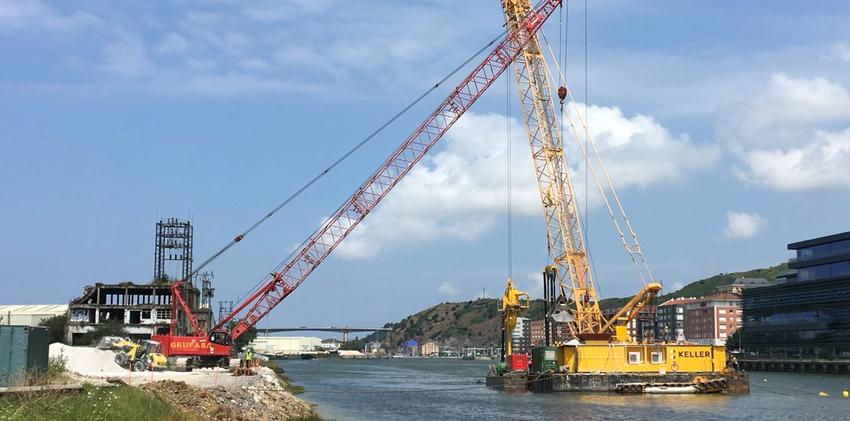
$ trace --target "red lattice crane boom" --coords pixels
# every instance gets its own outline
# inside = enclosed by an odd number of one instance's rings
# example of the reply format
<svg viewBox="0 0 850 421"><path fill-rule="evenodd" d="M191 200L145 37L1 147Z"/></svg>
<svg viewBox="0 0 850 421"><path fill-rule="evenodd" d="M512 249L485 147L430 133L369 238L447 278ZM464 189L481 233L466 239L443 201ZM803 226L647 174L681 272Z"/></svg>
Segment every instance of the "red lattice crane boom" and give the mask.
<svg viewBox="0 0 850 421"><path fill-rule="evenodd" d="M378 204L389 192L437 142L499 76L508 68L553 12L561 4L561 0L544 0L526 15L521 24L516 26L401 145L348 199L304 244L279 270L270 274L263 286L220 321L213 330L220 330L247 308L247 312L238 319L230 331L232 337L237 338L254 325L297 288L351 232Z"/></svg>
<svg viewBox="0 0 850 421"><path fill-rule="evenodd" d="M233 342L253 326L297 288L378 204L471 106L513 62L550 16L561 4L561 0L543 0L525 15L516 26L512 26L505 37L486 57L394 152L292 256L264 279L261 287L225 317L208 333L203 331L192 314L181 293L183 281L172 283L172 323L168 334L153 335L153 339L162 342L163 352L170 356L190 356L187 366L228 366ZM189 336L177 336L178 312L182 310L193 331ZM235 320L229 331L224 327ZM241 240L241 235L234 242Z"/></svg>

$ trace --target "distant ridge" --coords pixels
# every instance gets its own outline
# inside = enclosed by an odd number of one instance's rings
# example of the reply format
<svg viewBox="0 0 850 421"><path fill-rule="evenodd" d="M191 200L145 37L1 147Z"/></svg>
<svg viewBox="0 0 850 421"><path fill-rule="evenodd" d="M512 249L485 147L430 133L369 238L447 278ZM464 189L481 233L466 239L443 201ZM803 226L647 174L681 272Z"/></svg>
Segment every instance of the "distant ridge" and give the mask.
<svg viewBox="0 0 850 421"><path fill-rule="evenodd" d="M384 327L392 327L393 331L372 334L362 340L366 341L381 340L390 347L399 347L405 340L414 339L418 341L435 340L443 344L455 347L485 347L498 344L501 340L500 325L500 314L498 310L498 298L485 298L463 302L447 302L435 305L403 319L396 323L387 323ZM672 298L705 296L716 292L716 287L727 284L740 277L755 278L764 278L771 282L775 282L777 276L788 270L787 264L783 263L772 267L741 272L722 273L693 282L676 291L656 297L656 303L660 304ZM609 298L600 301L600 305L604 311L616 310L625 304L631 297ZM535 319L543 318L543 300L537 299L532 301L530 309L523 317Z"/></svg>

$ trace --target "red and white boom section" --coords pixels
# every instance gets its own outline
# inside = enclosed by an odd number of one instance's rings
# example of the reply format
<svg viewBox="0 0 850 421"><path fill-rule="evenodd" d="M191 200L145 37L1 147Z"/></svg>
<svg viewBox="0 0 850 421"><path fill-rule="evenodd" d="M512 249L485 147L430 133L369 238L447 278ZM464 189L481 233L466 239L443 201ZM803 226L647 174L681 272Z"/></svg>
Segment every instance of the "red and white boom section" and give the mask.
<svg viewBox="0 0 850 421"><path fill-rule="evenodd" d="M232 338L237 338L254 325L297 288L380 202L471 106L512 63L560 4L562 0L543 0L533 9L524 18L451 93L436 109L348 199L278 270L270 274L259 289L219 322L213 330L221 330L231 320L237 320L230 331ZM247 308L245 314L238 317Z"/></svg>

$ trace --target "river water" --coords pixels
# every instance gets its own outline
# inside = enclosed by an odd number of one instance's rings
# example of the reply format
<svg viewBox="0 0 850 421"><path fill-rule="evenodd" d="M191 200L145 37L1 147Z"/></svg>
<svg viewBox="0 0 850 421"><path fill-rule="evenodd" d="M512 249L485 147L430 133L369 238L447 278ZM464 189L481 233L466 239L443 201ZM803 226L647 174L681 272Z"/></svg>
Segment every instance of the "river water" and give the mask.
<svg viewBox="0 0 850 421"><path fill-rule="evenodd" d="M371 360L318 359L314 360L283 360L278 362L294 382L306 388L302 398L318 405L318 411L323 417L339 420L456 420L485 419L489 420L606 419L698 420L707 419L800 420L850 420L850 399L842 397L842 390L850 390L850 376L751 372L751 394L746 396L700 395L632 395L565 393L542 394L498 392L487 388L482 383L489 361L463 361L455 359L393 359ZM830 397L818 397L820 391L826 391Z"/></svg>

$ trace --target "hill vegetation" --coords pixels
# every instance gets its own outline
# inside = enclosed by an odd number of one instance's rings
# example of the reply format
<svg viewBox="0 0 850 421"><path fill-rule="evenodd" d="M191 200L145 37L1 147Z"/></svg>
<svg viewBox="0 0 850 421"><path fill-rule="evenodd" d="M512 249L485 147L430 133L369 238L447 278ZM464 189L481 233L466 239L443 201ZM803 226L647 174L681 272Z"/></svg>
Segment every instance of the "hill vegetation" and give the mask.
<svg viewBox="0 0 850 421"><path fill-rule="evenodd" d="M778 265L761 269L756 269L742 272L722 273L690 283L678 290L656 297L656 303L662 303L673 298L692 297L700 297L716 293L719 286L725 285L730 283L737 278L763 278L773 283L779 275L788 270L787 263L783 263ZM600 300L600 305L604 310L618 309L628 302L631 297L623 298L611 298Z"/></svg>
<svg viewBox="0 0 850 421"><path fill-rule="evenodd" d="M498 309L499 300L492 298L461 302L447 302L436 305L409 316L396 323L388 323L383 327L391 327L392 331L373 334L358 340L358 344L369 341L382 341L390 348L400 347L405 340L414 339L419 341L434 340L445 346L456 347L486 347L497 345L501 339L501 318ZM787 270L787 264L783 263L772 267L741 272L723 273L693 282L676 291L656 297L656 303L662 303L670 299L684 297L699 297L715 293L718 286L725 285L740 277L757 278L764 278L772 282L783 272ZM532 300L529 311L522 316L535 320L543 318L544 312L543 300ZM604 311L614 310L623 306L631 297L610 298L599 301Z"/></svg>

